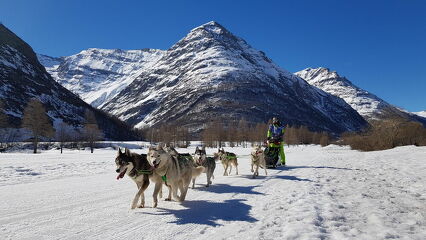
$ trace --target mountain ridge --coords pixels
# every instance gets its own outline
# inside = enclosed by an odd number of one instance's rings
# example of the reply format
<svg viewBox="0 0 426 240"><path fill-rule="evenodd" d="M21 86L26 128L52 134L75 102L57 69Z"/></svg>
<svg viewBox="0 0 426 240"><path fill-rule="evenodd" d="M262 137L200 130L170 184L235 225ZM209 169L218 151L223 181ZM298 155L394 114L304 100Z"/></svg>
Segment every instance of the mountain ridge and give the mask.
<svg viewBox="0 0 426 240"><path fill-rule="evenodd" d="M368 121L385 119L391 117L400 117L421 122L426 125L426 120L405 110L396 107L375 95L365 90L358 87L345 77L340 76L336 71L330 71L330 69L322 67L316 68L308 68L294 73L308 82L308 83L344 100L362 116Z"/></svg>
<svg viewBox="0 0 426 240"><path fill-rule="evenodd" d="M219 117L225 120L245 118L253 122L264 122L274 115L282 116L285 122L294 125L306 125L316 130L339 132L350 130L359 130L366 124L363 118L342 100L316 88L311 87L306 81L275 65L263 52L254 49L242 39L234 35L216 22L209 22L191 30L188 34L169 49L165 53L150 69L146 69L130 84L109 102L103 105L102 109L115 115L126 121L139 127L152 126L174 122L196 129L202 128L206 118L210 119ZM282 103L284 107L277 106L274 102ZM342 118L351 119L343 122Z"/></svg>

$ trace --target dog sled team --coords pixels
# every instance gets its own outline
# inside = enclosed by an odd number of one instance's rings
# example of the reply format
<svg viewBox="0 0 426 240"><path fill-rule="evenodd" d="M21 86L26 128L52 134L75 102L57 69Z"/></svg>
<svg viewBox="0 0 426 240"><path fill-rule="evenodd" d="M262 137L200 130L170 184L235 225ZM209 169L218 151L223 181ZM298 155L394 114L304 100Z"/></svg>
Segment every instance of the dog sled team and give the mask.
<svg viewBox="0 0 426 240"><path fill-rule="evenodd" d="M210 186L214 177L214 171L216 167L216 161L220 162L224 169L223 175L227 176L231 174L233 167L235 170L235 174L238 175L238 160L236 154L226 151L222 148L212 157L207 156L205 147L199 148L197 146L193 155L186 153L182 154L177 152L173 147L169 146L158 145L157 147L150 147L147 154L139 154L130 152L127 148L123 151L119 148L115 162L117 167L116 172L118 172L117 181L127 175L136 183L138 190L132 202L131 208L134 209L137 207L141 208L145 207L145 199L144 192L152 181L155 185L153 195L153 208L157 207L158 203L158 197L162 198L162 189L165 185L168 190L168 196L164 199L167 201L175 200L181 202L185 200L191 182L192 180L192 188L195 188L195 179L203 173L206 173L206 187ZM261 146L255 146L251 153L251 171L255 179L259 174L259 168L263 168L267 176L267 168L275 168L279 155L281 158L281 165L285 165L285 158L282 141L284 129L276 118L273 118L273 122L269 128L267 135L268 139L266 147L264 151Z"/></svg>

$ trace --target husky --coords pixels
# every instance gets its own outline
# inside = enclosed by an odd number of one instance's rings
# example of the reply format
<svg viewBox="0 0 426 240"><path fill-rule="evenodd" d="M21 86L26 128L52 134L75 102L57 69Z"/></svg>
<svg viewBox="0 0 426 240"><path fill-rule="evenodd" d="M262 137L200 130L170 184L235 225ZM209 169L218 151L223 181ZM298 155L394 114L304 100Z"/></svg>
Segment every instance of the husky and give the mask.
<svg viewBox="0 0 426 240"><path fill-rule="evenodd" d="M153 169L147 160L147 155L143 154L131 153L127 147L123 153L119 147L117 156L115 162L117 167L116 172L120 174L117 176L117 180L123 178L126 174L137 184L138 190L132 202L131 209L135 209L137 207L141 208L145 207L145 203L144 192L149 185L151 180L154 182L162 182L161 177L159 178L153 174ZM162 199L162 193L161 188L154 197L154 202L153 207L156 207L158 202L157 198L158 193ZM140 197L140 205L137 204ZM171 194L169 190L169 199Z"/></svg>
<svg viewBox="0 0 426 240"><path fill-rule="evenodd" d="M259 167L259 166L265 169L265 175L267 175L266 164L264 152L261 147L261 146L256 145L258 146L255 146L251 153L251 171L253 174L253 178L256 178L254 177L259 176L259 171L258 173ZM255 169L253 168L255 165Z"/></svg>
<svg viewBox="0 0 426 240"><path fill-rule="evenodd" d="M203 166L205 169L204 173L205 172L207 176L207 183L206 187L209 187L212 183L211 178L213 177L214 179L214 175L213 175L216 165L215 159L212 157L207 157L206 155L205 146L204 146L200 149L199 150L198 145L195 150L194 157L194 162L196 166ZM192 188L195 188L195 178L193 178L192 181Z"/></svg>
<svg viewBox="0 0 426 240"><path fill-rule="evenodd" d="M231 175L232 165L235 166L236 170L236 175L238 175L238 165L237 158L235 154L230 152L225 152L223 148L222 149L218 149L218 151L219 152L215 153L215 159L220 160L224 168L224 172L223 176L228 176L230 173ZM229 167L229 174L227 171Z"/></svg>
<svg viewBox="0 0 426 240"><path fill-rule="evenodd" d="M200 175L204 170L203 166L196 167L192 159L180 154L177 154L177 151L170 147L164 148L160 146L156 148L150 147L147 156L147 160L154 169L153 174L158 177L161 178L171 191L172 198L180 202L185 200L188 189L191 179ZM162 183L156 182L154 193L154 198L159 191ZM178 188L180 192L180 196L177 195Z"/></svg>

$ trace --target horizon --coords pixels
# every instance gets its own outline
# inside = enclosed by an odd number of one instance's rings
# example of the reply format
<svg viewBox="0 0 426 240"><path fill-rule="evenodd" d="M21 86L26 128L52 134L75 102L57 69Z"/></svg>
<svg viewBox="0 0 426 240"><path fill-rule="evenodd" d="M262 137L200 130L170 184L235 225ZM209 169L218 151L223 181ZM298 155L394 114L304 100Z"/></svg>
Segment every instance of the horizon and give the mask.
<svg viewBox="0 0 426 240"><path fill-rule="evenodd" d="M211 21L217 22L256 49L262 51L280 67L293 73L309 67L313 68L324 67L336 72L358 86L394 105L412 112L426 111L426 83L423 72L426 67L426 47L422 43L426 42L426 13L426 2L418 1L381 1L370 3L363 1L352 3L341 3L337 1L327 1L319 3L311 1L296 2L292 1L278 2L273 1L267 4L258 4L248 3L242 6L234 2L217 1L213 4L186 1L182 4L164 1L153 3L134 2L123 5L113 1L106 1L99 3L79 1L55 3L51 0L46 0L36 3L19 0L0 3L0 21L8 28L29 44L36 53L54 57L74 55L89 48L118 49L129 50L152 48L166 50L189 33L191 29ZM281 10L287 10L283 16Z"/></svg>

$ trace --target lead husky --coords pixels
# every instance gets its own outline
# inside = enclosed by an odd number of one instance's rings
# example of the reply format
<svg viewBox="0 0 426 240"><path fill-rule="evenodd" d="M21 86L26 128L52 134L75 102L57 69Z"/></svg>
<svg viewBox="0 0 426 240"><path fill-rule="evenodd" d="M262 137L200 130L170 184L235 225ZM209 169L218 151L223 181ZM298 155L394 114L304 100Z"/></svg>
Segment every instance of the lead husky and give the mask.
<svg viewBox="0 0 426 240"><path fill-rule="evenodd" d="M211 178L213 177L214 179L214 175L213 175L216 165L215 159L211 157L207 157L206 155L205 146L203 146L200 150L197 145L194 155L194 163L198 166L203 166L205 169L204 173L205 171L207 178L207 183L206 187L209 187L212 183ZM193 178L192 181L192 188L195 188L195 178Z"/></svg>
<svg viewBox="0 0 426 240"><path fill-rule="evenodd" d="M131 209L136 208L139 197L141 202L138 207L142 209L145 205L144 193L150 182L150 178L153 182L157 182L161 183L161 176L160 178L153 174L153 169L147 160L147 154L141 154L131 153L127 147L123 153L119 147L117 156L115 162L117 167L116 172L120 174L117 176L117 180L122 179L126 173L136 184L138 188L138 190L132 202ZM161 189L153 196L154 200L153 208L157 206L157 194L160 193L160 198L162 197L162 193ZM171 194L169 189L169 199Z"/></svg>
<svg viewBox="0 0 426 240"><path fill-rule="evenodd" d="M236 170L236 175L238 175L238 163L237 158L235 154L230 152L224 152L226 151L222 148L223 149L218 149L218 153L215 153L215 159L220 160L224 168L224 176L228 176L230 173L231 175L232 165L235 166ZM228 167L229 169L229 174L227 171Z"/></svg>
<svg viewBox="0 0 426 240"><path fill-rule="evenodd" d="M200 166L196 168L192 160L179 154L176 156L177 151L170 147L166 147L167 151L160 146L156 148L150 147L147 156L148 161L154 168L153 174L158 177L162 178L165 183L171 190L172 195L174 199L181 202L184 201L186 196L191 179L200 175L204 171L204 167ZM154 193L154 199L160 188L162 184L157 182L155 186ZM177 195L177 190L180 189L180 196Z"/></svg>
<svg viewBox="0 0 426 240"><path fill-rule="evenodd" d="M261 146L256 145L258 146L255 146L251 153L251 172L253 172L253 178L254 178L259 175L258 168L259 170L259 166L265 169L265 175L267 175L266 164L264 152L261 147ZM253 169L254 165L257 168Z"/></svg>

